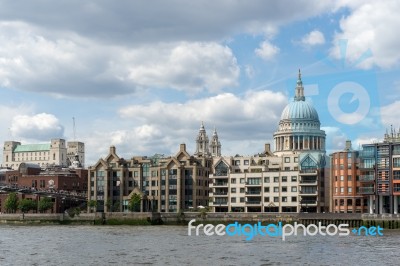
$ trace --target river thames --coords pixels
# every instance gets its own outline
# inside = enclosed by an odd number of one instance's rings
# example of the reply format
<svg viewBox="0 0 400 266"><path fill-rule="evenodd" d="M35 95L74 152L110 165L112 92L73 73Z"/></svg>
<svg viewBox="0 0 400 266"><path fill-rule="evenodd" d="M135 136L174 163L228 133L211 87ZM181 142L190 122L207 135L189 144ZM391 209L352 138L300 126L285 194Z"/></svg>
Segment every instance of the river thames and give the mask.
<svg viewBox="0 0 400 266"><path fill-rule="evenodd" d="M280 238L258 236L247 242L243 236L188 236L187 226L16 226L0 225L0 265L155 265L399 265L400 230L385 230L383 236L335 236L331 237L317 236L303 236L291 237L284 241Z"/></svg>

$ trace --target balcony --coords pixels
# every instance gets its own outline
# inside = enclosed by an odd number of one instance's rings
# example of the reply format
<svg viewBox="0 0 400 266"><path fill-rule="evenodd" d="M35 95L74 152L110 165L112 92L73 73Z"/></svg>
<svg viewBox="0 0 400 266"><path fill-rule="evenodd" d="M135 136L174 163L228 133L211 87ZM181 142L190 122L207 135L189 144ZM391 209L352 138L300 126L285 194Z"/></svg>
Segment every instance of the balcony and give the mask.
<svg viewBox="0 0 400 266"><path fill-rule="evenodd" d="M393 188L393 193L397 193L395 194L398 195L400 194L400 187L396 186L394 187Z"/></svg>
<svg viewBox="0 0 400 266"><path fill-rule="evenodd" d="M311 176L313 175L317 175L317 170L315 169L301 169L300 171L300 175L303 176L307 176L307 175Z"/></svg>
<svg viewBox="0 0 400 266"><path fill-rule="evenodd" d="M248 201L247 200L246 205L261 205L261 201Z"/></svg>
<svg viewBox="0 0 400 266"><path fill-rule="evenodd" d="M301 179L300 181L300 185L305 186L312 186L310 185L316 186L317 184L317 180L314 179L310 180L305 179Z"/></svg>
<svg viewBox="0 0 400 266"><path fill-rule="evenodd" d="M228 194L228 192L226 191L217 191L212 194L215 196L227 196Z"/></svg>
<svg viewBox="0 0 400 266"><path fill-rule="evenodd" d="M251 191L246 191L245 195L246 194L248 196L260 196L261 192L260 190L253 190L255 191L249 190Z"/></svg>
<svg viewBox="0 0 400 266"><path fill-rule="evenodd" d="M373 175L361 175L359 180L362 182L371 182L375 181L375 176Z"/></svg>
<svg viewBox="0 0 400 266"><path fill-rule="evenodd" d="M210 184L214 187L218 187L216 186L220 187L224 186L228 186L228 182L215 182Z"/></svg>
<svg viewBox="0 0 400 266"><path fill-rule="evenodd" d="M359 190L359 194L374 194L374 187L360 187Z"/></svg>
<svg viewBox="0 0 400 266"><path fill-rule="evenodd" d="M312 206L317 205L317 201L315 200L302 200L300 203L301 206Z"/></svg>
<svg viewBox="0 0 400 266"><path fill-rule="evenodd" d="M301 190L300 189L299 194L304 196L311 195L313 196L318 195L318 190Z"/></svg>
<svg viewBox="0 0 400 266"><path fill-rule="evenodd" d="M228 204L228 202L226 201L219 201L215 202L210 202L210 205L213 206L227 206Z"/></svg>
<svg viewBox="0 0 400 266"><path fill-rule="evenodd" d="M359 169L364 170L373 170L375 168L374 165L375 164L368 164L360 163L359 165Z"/></svg>
<svg viewBox="0 0 400 266"><path fill-rule="evenodd" d="M260 182L253 182L255 183L251 182L253 183L247 182L245 182L245 185L248 186L260 186L263 184Z"/></svg>

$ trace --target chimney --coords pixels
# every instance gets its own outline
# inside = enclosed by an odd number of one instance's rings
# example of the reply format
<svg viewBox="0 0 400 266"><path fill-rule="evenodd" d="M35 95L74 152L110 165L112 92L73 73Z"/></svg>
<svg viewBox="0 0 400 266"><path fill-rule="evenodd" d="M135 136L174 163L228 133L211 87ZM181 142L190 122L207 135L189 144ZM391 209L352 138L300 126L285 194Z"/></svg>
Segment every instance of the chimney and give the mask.
<svg viewBox="0 0 400 266"><path fill-rule="evenodd" d="M271 143L266 143L265 146L265 150L263 151L267 154L270 154L271 153L270 144Z"/></svg>
<svg viewBox="0 0 400 266"><path fill-rule="evenodd" d="M351 140L346 140L345 149L345 150L349 151L352 150L352 145Z"/></svg>
<svg viewBox="0 0 400 266"><path fill-rule="evenodd" d="M181 145L180 143L180 151L186 151L186 144L182 143Z"/></svg>
<svg viewBox="0 0 400 266"><path fill-rule="evenodd" d="M110 154L115 154L116 153L116 149L115 146L110 146Z"/></svg>

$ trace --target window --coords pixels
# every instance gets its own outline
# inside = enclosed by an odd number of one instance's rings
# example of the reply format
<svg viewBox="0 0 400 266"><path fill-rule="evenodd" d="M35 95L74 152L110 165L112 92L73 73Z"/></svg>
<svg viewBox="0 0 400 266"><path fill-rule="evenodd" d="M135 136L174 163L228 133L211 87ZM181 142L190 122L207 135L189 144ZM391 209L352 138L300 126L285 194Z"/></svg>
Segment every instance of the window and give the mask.
<svg viewBox="0 0 400 266"><path fill-rule="evenodd" d="M348 163L348 169L352 169L352 164L350 163Z"/></svg>
<svg viewBox="0 0 400 266"><path fill-rule="evenodd" d="M351 193L352 191L352 187L348 187L348 193Z"/></svg>
<svg viewBox="0 0 400 266"><path fill-rule="evenodd" d="M344 187L340 187L340 193L344 193Z"/></svg>
<svg viewBox="0 0 400 266"><path fill-rule="evenodd" d="M282 202L287 202L287 197L282 197Z"/></svg>
<svg viewBox="0 0 400 266"><path fill-rule="evenodd" d="M282 176L282 182L287 182L287 176Z"/></svg>
<svg viewBox="0 0 400 266"><path fill-rule="evenodd" d="M235 160L235 165L239 166L240 164L240 160Z"/></svg>
<svg viewBox="0 0 400 266"><path fill-rule="evenodd" d="M269 193L270 192L270 188L268 187L264 187L264 192Z"/></svg>
<svg viewBox="0 0 400 266"><path fill-rule="evenodd" d="M270 200L270 198L268 197L264 197L264 202L269 202Z"/></svg>
<svg viewBox="0 0 400 266"><path fill-rule="evenodd" d="M298 157L294 157L294 162L297 163L298 161Z"/></svg>
<svg viewBox="0 0 400 266"><path fill-rule="evenodd" d="M340 177L340 181L344 181L344 176L342 174Z"/></svg>
<svg viewBox="0 0 400 266"><path fill-rule="evenodd" d="M284 158L285 162L286 163L290 163L290 157L286 157Z"/></svg>
<svg viewBox="0 0 400 266"><path fill-rule="evenodd" d="M279 197L274 197L274 202L279 202Z"/></svg>
<svg viewBox="0 0 400 266"><path fill-rule="evenodd" d="M245 183L245 178L240 178L240 183L243 184Z"/></svg>
<svg viewBox="0 0 400 266"><path fill-rule="evenodd" d="M244 160L244 165L249 165L249 160Z"/></svg>
<svg viewBox="0 0 400 266"><path fill-rule="evenodd" d="M245 193L245 188L240 188L240 193Z"/></svg>
<svg viewBox="0 0 400 266"><path fill-rule="evenodd" d="M338 193L338 187L335 187L335 193Z"/></svg>
<svg viewBox="0 0 400 266"><path fill-rule="evenodd" d="M275 183L279 182L279 177L274 177L274 182L277 182Z"/></svg>
<svg viewBox="0 0 400 266"><path fill-rule="evenodd" d="M245 202L245 198L243 197L241 197L240 200L241 203Z"/></svg>
<svg viewBox="0 0 400 266"><path fill-rule="evenodd" d="M287 187L285 186L286 187L282 187L282 192L287 192Z"/></svg>
<svg viewBox="0 0 400 266"><path fill-rule="evenodd" d="M347 179L348 181L352 181L352 176L350 175L348 175Z"/></svg>
<svg viewBox="0 0 400 266"><path fill-rule="evenodd" d="M134 171L134 177L138 177L138 171Z"/></svg>
<svg viewBox="0 0 400 266"><path fill-rule="evenodd" d="M291 179L292 182L296 182L297 180L297 176L292 176Z"/></svg>
<svg viewBox="0 0 400 266"><path fill-rule="evenodd" d="M349 153L347 154L349 159L350 158L352 157L352 153Z"/></svg>
<svg viewBox="0 0 400 266"><path fill-rule="evenodd" d="M297 197L293 196L295 197L291 197L291 201L293 202L297 202Z"/></svg>
<svg viewBox="0 0 400 266"><path fill-rule="evenodd" d="M231 178L231 182L232 184L236 184L236 179L235 178Z"/></svg>
<svg viewBox="0 0 400 266"><path fill-rule="evenodd" d="M297 192L297 187L293 186L291 188L291 192Z"/></svg>
<svg viewBox="0 0 400 266"><path fill-rule="evenodd" d="M231 193L236 193L236 188L231 188Z"/></svg>
<svg viewBox="0 0 400 266"><path fill-rule="evenodd" d="M236 198L234 197L231 198L231 203L236 203Z"/></svg>
<svg viewBox="0 0 400 266"><path fill-rule="evenodd" d="M270 181L270 177L264 177L264 183L269 183Z"/></svg>
<svg viewBox="0 0 400 266"><path fill-rule="evenodd" d="M274 187L274 192L279 192L279 187Z"/></svg>
<svg viewBox="0 0 400 266"><path fill-rule="evenodd" d="M400 158L393 158L393 167L400 167Z"/></svg>

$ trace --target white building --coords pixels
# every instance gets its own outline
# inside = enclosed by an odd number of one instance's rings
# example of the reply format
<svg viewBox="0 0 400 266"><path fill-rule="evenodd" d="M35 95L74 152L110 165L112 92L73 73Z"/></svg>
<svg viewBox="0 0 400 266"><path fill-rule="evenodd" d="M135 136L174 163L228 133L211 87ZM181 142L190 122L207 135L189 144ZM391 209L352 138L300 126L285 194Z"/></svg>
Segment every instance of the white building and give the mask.
<svg viewBox="0 0 400 266"><path fill-rule="evenodd" d="M85 158L85 152L84 143L75 141L66 143L65 139L52 139L50 143L40 144L21 144L21 142L11 141L5 141L3 149L3 160L2 167L5 167L13 169L17 169L22 162L36 164L43 168L47 166L56 165L64 167L70 166L75 159L75 156L78 155L81 165L84 166Z"/></svg>

